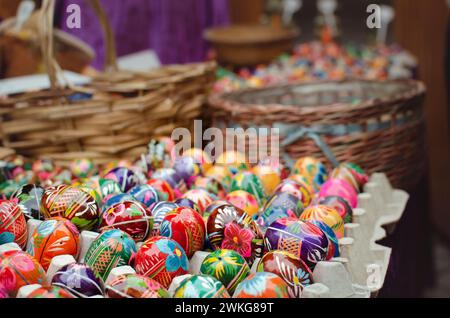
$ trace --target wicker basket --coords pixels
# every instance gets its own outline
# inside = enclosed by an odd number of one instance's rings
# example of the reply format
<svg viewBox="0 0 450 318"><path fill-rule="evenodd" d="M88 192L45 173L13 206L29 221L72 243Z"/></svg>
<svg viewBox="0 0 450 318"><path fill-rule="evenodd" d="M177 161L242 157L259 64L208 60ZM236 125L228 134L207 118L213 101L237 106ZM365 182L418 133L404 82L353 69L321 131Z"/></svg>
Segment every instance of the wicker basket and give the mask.
<svg viewBox="0 0 450 318"><path fill-rule="evenodd" d="M52 85L52 90L26 93L0 100L0 122L0 134L4 146L15 150L20 154L33 158L40 157L51 158L64 165L77 158L90 158L99 164L117 159L140 155L152 137L170 133L175 127L189 127L195 118L200 118L215 72L215 63L206 63L168 66L149 72L142 73L120 72L116 70L114 43L111 31L102 12L97 12L105 29L108 49L107 62L113 71L98 75L89 86L81 88L67 87L58 87L56 79L58 68L52 56L51 36L45 39L50 43L44 43L43 48ZM87 99L73 99L74 95L82 92L92 96ZM51 7L53 0L45 0L42 10L52 11ZM92 0L95 6L99 10L98 2Z"/></svg>
<svg viewBox="0 0 450 318"><path fill-rule="evenodd" d="M422 105L426 89L422 83L414 81L391 81L379 82L350 80L339 82L328 82L295 84L262 89L252 89L210 97L210 113L212 117L212 125L223 128L228 127L275 127L280 129L280 147L286 163L291 166L294 157L315 156L327 162L330 167L341 162L353 162L362 166L370 173L382 171L386 173L395 186L407 189L416 184L422 174L425 163L424 148L425 131Z"/></svg>

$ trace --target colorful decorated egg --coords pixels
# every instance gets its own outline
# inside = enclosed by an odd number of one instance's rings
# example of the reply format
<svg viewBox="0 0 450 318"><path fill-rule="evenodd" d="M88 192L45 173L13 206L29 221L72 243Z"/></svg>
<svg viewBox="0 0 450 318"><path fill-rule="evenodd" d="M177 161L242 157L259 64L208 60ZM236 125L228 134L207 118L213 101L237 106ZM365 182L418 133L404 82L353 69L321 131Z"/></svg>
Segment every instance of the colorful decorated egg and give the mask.
<svg viewBox="0 0 450 318"><path fill-rule="evenodd" d="M306 157L298 159L293 168L295 174L299 174L305 176L308 181L313 185L315 191L319 191L321 186L327 179L327 171L325 167L318 159L311 157Z"/></svg>
<svg viewBox="0 0 450 318"><path fill-rule="evenodd" d="M181 207L185 207L190 208L194 210L201 215L202 213L202 212L196 203L191 200L187 198L180 198L174 201L174 202L177 206Z"/></svg>
<svg viewBox="0 0 450 318"><path fill-rule="evenodd" d="M340 165L331 172L330 178L335 179L342 179L348 182L358 193L362 190L363 186L367 183L369 178L362 169L358 166L354 164L350 163L345 163Z"/></svg>
<svg viewBox="0 0 450 318"><path fill-rule="evenodd" d="M259 211L259 206L257 201L254 196L247 192L242 190L238 190L236 191L231 192L226 196L226 200L235 206L245 211L248 215L252 217L256 215Z"/></svg>
<svg viewBox="0 0 450 318"><path fill-rule="evenodd" d="M175 159L173 166L173 168L177 173L184 181L189 188L193 185L197 177L201 176L203 174L202 167L194 158L187 156L183 156Z"/></svg>
<svg viewBox="0 0 450 318"><path fill-rule="evenodd" d="M253 273L249 276L237 286L236 290L233 295L233 298L289 298L289 290L288 286L283 279L276 275L272 273L260 272L256 272L258 273Z"/></svg>
<svg viewBox="0 0 450 318"><path fill-rule="evenodd" d="M102 214L103 214L113 206L117 204L122 203L128 201L134 202L138 202L138 200L136 199L131 195L127 193L119 193L121 194L116 194L106 197L104 202L102 206Z"/></svg>
<svg viewBox="0 0 450 318"><path fill-rule="evenodd" d="M204 275L194 275L190 277L185 279L184 279L174 293L174 298L185 298L189 299L198 298L231 298L223 284L218 280L213 277Z"/></svg>
<svg viewBox="0 0 450 318"><path fill-rule="evenodd" d="M154 188L149 185L145 184L141 185L138 185L132 188L128 193L130 195L135 198L135 200L143 204L145 207L150 208L159 201L158 193L157 192Z"/></svg>
<svg viewBox="0 0 450 318"><path fill-rule="evenodd" d="M123 192L122 191L118 183L115 181L111 179L100 179L99 178L97 187L94 187L99 194L102 200L103 200L111 195L119 194Z"/></svg>
<svg viewBox="0 0 450 318"><path fill-rule="evenodd" d="M69 167L71 172L75 177L80 178L86 178L92 176L95 172L95 167L93 161L89 159L77 159L71 162Z"/></svg>
<svg viewBox="0 0 450 318"><path fill-rule="evenodd" d="M301 220L305 221L309 221L313 220L322 221L332 229L336 235L337 238L339 239L344 237L344 222L338 212L332 208L328 206L320 205L315 205L317 206L312 206L308 208L304 211L300 217Z"/></svg>
<svg viewBox="0 0 450 318"><path fill-rule="evenodd" d="M157 170L152 174L152 178L155 179L159 179L163 180L169 184L174 192L176 197L180 197L181 195L187 191L187 186L184 180L179 173L175 170L171 168L162 168Z"/></svg>
<svg viewBox="0 0 450 318"><path fill-rule="evenodd" d="M153 226L154 230L159 231L160 226L165 216L170 212L178 207L178 205L172 202L162 201L160 201L153 206L151 210L151 214L153 217Z"/></svg>
<svg viewBox="0 0 450 318"><path fill-rule="evenodd" d="M242 210L230 204L218 205L214 211L209 216L207 222L207 231L209 242L214 249L229 249L234 250L240 254L251 264L255 258L260 257L263 251L263 236L257 224L253 221L251 217Z"/></svg>
<svg viewBox="0 0 450 318"><path fill-rule="evenodd" d="M293 218L297 218L297 217L291 210L281 207L269 207L260 214L255 221L262 230L264 231L274 222L279 219L289 217Z"/></svg>
<svg viewBox="0 0 450 318"><path fill-rule="evenodd" d="M225 166L229 170L232 175L234 175L241 171L248 169L248 164L246 158L244 154L236 151L226 151L221 154L220 154L216 160L216 165Z"/></svg>
<svg viewBox="0 0 450 318"><path fill-rule="evenodd" d="M293 180L287 179L288 180L285 180L275 189L275 193L281 192L285 192L290 194L296 197L300 200L301 200L303 207L305 207L309 206L312 200L312 193L309 192L308 188L301 184Z"/></svg>
<svg viewBox="0 0 450 318"><path fill-rule="evenodd" d="M268 200L264 207L264 211L268 213L272 210L279 208L286 210L286 213L290 215L294 214L297 218L302 213L304 208L301 200L297 197L287 192L277 192Z"/></svg>
<svg viewBox="0 0 450 318"><path fill-rule="evenodd" d="M198 177L195 181L195 183L192 188L196 189L199 188L204 189L218 197L220 199L225 199L226 195L226 191L222 183L215 178L211 177Z"/></svg>
<svg viewBox="0 0 450 318"><path fill-rule="evenodd" d="M329 240L330 243L327 258L327 260L330 260L335 257L339 257L340 256L340 252L338 239L334 231L326 224L322 221L315 220L311 220L307 222L315 225L321 229L325 234Z"/></svg>
<svg viewBox="0 0 450 318"><path fill-rule="evenodd" d="M242 172L236 175L233 179L231 183L230 190L231 191L243 190L251 194L255 197L259 204L263 204L265 201L265 194L264 189L261 182L258 177L254 174L246 171L247 172Z"/></svg>
<svg viewBox="0 0 450 318"><path fill-rule="evenodd" d="M50 299L69 298L76 298L71 294L64 289L57 286L45 286L37 289L36 289L29 294L26 298L46 298Z"/></svg>
<svg viewBox="0 0 450 318"><path fill-rule="evenodd" d="M106 284L106 297L109 298L169 298L170 296L168 292L161 284L154 280L147 277L135 274L124 274L126 275L121 275Z"/></svg>
<svg viewBox="0 0 450 318"><path fill-rule="evenodd" d="M118 183L122 192L126 192L128 191L136 185L137 185L137 179L133 171L132 170L125 167L116 167L108 172L104 177L104 179L109 179L114 181Z"/></svg>
<svg viewBox="0 0 450 318"><path fill-rule="evenodd" d="M271 194L275 192L275 188L281 183L281 179L279 173L274 169L271 166L262 164L258 164L257 166L253 167L252 172L260 179L263 186L266 194Z"/></svg>
<svg viewBox="0 0 450 318"><path fill-rule="evenodd" d="M284 218L276 221L270 225L266 231L264 241L266 251L279 250L288 252L301 259L312 270L318 262L327 260L329 245L329 240L323 231L315 225L293 218Z"/></svg>
<svg viewBox="0 0 450 318"><path fill-rule="evenodd" d="M329 196L321 198L320 197L317 201L318 206L319 205L323 205L328 206L336 210L343 219L345 224L346 223L350 223L352 222L353 214L353 210L350 205L346 200L341 197L337 196Z"/></svg>
<svg viewBox="0 0 450 318"><path fill-rule="evenodd" d="M185 198L189 199L195 203L196 203L198 207L199 207L202 214L205 210L207 206L211 204L216 198L212 194L207 191L203 189L193 189L186 192L183 196L183 198Z"/></svg>
<svg viewBox="0 0 450 318"><path fill-rule="evenodd" d="M189 273L188 272L189 262L184 250L177 242L169 238L157 236L149 239L141 246L135 257L135 265L136 273L153 279L160 283L163 287L168 288L175 277Z"/></svg>
<svg viewBox="0 0 450 318"><path fill-rule="evenodd" d="M157 191L159 200L162 201L171 201L175 200L175 194L170 184L165 181L161 179L151 179L146 183L151 186Z"/></svg>
<svg viewBox="0 0 450 318"><path fill-rule="evenodd" d="M183 152L183 156L186 157L192 157L195 161L195 163L200 164L203 172L207 171L212 165L212 161L208 154L205 153L202 149L196 148L192 148Z"/></svg>
<svg viewBox="0 0 450 318"><path fill-rule="evenodd" d="M318 195L319 198L330 196L338 196L343 198L349 203L352 208L356 208L358 204L358 197L357 193L352 186L348 184L348 182L342 179L331 179L324 183Z"/></svg>
<svg viewBox="0 0 450 318"><path fill-rule="evenodd" d="M215 200L217 201L213 201L210 205L208 205L203 214L203 218L207 223L207 220L210 214L213 212L220 206L230 205L230 203L226 201L222 200Z"/></svg>
<svg viewBox="0 0 450 318"><path fill-rule="evenodd" d="M94 197L80 188L66 185L61 185L59 186L47 188L44 193L41 200L41 207L45 218L63 217L69 220L81 230L91 230L98 222L100 213L100 209Z"/></svg>
<svg viewBox="0 0 450 318"><path fill-rule="evenodd" d="M257 272L267 272L275 274L284 280L288 287L289 296L292 298L300 298L304 287L313 284L313 279L312 272L304 262L293 254L283 251L275 250L267 253L261 258L257 266Z"/></svg>
<svg viewBox="0 0 450 318"><path fill-rule="evenodd" d="M220 182L226 187L229 187L231 182L232 176L231 172L230 172L226 166L214 165L205 172L205 177L208 177L216 179Z"/></svg>
<svg viewBox="0 0 450 318"><path fill-rule="evenodd" d="M46 274L41 264L32 256L22 251L12 250L4 252L0 252L0 288L11 297L15 297L18 291L22 286L34 284L46 285Z"/></svg>
<svg viewBox="0 0 450 318"><path fill-rule="evenodd" d="M52 279L51 285L60 287L76 297L82 298L103 295L104 286L102 280L98 279L90 267L84 264L72 263L64 266L56 272Z"/></svg>
<svg viewBox="0 0 450 318"><path fill-rule="evenodd" d="M2 244L14 242L16 243L23 249L26 247L28 235L26 218L22 209L22 206L12 201L2 201L0 204L0 245Z"/></svg>
<svg viewBox="0 0 450 318"><path fill-rule="evenodd" d="M108 230L99 235L91 244L85 255L84 262L93 270L97 277L105 281L112 269L116 267L128 265L131 258L137 251L136 245L133 239L126 233L117 229L111 229L113 230Z"/></svg>
<svg viewBox="0 0 450 318"><path fill-rule="evenodd" d="M250 268L244 258L237 252L233 250L219 249L211 253L203 260L200 271L203 274L211 276L219 280L226 288L231 295L239 283L245 279L250 273Z"/></svg>
<svg viewBox="0 0 450 318"><path fill-rule="evenodd" d="M312 181L307 179L305 176L298 174L295 174L291 175L286 179L291 180L292 180L304 186L312 196L315 192Z"/></svg>
<svg viewBox="0 0 450 318"><path fill-rule="evenodd" d="M43 220L44 217L40 210L41 200L44 193L44 188L40 186L33 184L26 184L17 189L15 193L11 196L11 200L16 199L21 206L24 214L27 219L34 218L32 219Z"/></svg>
<svg viewBox="0 0 450 318"><path fill-rule="evenodd" d="M167 214L162 221L160 228L160 235L166 237L170 238L177 242L184 250L188 258L192 257L195 252L203 249L206 233L205 224L200 214L191 208L183 207L178 207Z"/></svg>
<svg viewBox="0 0 450 318"><path fill-rule="evenodd" d="M145 240L152 230L152 221L150 212L139 202L125 201L124 202L113 205L101 216L100 227L101 231L112 229L118 229L123 231L128 234L137 242Z"/></svg>
<svg viewBox="0 0 450 318"><path fill-rule="evenodd" d="M60 217L56 217L42 222L35 230L28 245L27 252L38 260L45 270L48 268L53 257L60 255L71 255L76 258L80 249L79 232L75 225L68 220Z"/></svg>

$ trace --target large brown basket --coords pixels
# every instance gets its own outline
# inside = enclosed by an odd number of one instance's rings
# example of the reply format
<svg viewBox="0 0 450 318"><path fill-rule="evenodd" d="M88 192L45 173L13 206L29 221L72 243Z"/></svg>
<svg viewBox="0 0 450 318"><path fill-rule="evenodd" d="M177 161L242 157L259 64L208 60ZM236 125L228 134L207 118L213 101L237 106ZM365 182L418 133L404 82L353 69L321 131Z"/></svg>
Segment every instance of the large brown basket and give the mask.
<svg viewBox="0 0 450 318"><path fill-rule="evenodd" d="M101 74L94 78L93 83L83 88L57 85L58 67L53 57L52 37L47 35L51 29L54 0L44 0L43 7L43 51L52 85L50 90L25 93L0 100L0 135L4 146L15 150L20 154L33 158L40 157L51 158L64 165L77 158L90 158L99 164L117 159L134 157L141 154L152 137L170 134L175 127L190 127L194 118L200 118L210 87L214 81L215 63L203 63L184 65L172 65L148 72L121 72L116 70L116 59L112 32L97 0L91 0L103 26L107 43L107 63L111 72ZM93 95L90 99L73 100L74 93L87 93Z"/></svg>
<svg viewBox="0 0 450 318"><path fill-rule="evenodd" d="M422 175L425 162L424 147L425 130L422 105L426 89L423 84L413 80L379 82L375 81L348 80L339 82L302 83L261 89L253 89L211 96L209 103L213 126L220 127L275 127L280 129L280 147L285 160L288 164L292 164L293 160L304 156L315 156L327 163L330 167L341 162L354 162L365 168L369 173L382 171L386 173L395 186L407 189L415 184Z"/></svg>

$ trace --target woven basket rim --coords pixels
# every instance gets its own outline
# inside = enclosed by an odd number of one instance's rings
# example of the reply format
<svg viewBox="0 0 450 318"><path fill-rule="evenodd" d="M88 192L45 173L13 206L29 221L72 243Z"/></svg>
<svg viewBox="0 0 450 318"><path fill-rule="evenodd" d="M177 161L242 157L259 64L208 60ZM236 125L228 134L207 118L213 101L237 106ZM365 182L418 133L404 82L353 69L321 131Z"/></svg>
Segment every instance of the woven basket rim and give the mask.
<svg viewBox="0 0 450 318"><path fill-rule="evenodd" d="M301 115L315 112L332 113L337 111L364 110L377 107L381 104L395 104L400 103L418 96L426 94L426 86L422 81L409 79L405 80L376 80L354 79L347 79L335 81L326 80L322 81L303 81L280 85L276 85L260 88L247 88L237 91L217 94L213 94L209 97L208 102L210 107L218 110L230 110L235 115L251 110L257 113L264 109L264 114L270 114L277 113L284 110ZM364 100L358 103L353 104L347 103L334 103L330 104L309 106L291 105L285 105L278 103L258 104L241 102L229 99L230 96L240 95L251 92L256 93L276 89L281 89L291 87L315 85L343 84L352 82L359 83L367 83L371 84L378 83L384 85L390 85L394 83L405 83L411 87L406 92L396 93L390 96L386 97Z"/></svg>

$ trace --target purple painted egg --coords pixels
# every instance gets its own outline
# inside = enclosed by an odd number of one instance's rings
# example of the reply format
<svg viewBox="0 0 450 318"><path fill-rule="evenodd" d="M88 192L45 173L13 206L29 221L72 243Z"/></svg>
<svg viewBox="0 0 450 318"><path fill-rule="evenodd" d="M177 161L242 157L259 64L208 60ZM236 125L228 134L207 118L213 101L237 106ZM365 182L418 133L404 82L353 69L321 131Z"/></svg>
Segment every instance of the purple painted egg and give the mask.
<svg viewBox="0 0 450 318"><path fill-rule="evenodd" d="M157 191L152 186L145 184L141 185L138 185L132 188L128 193L130 195L137 201L141 203L147 207L148 208L150 208L159 201L159 197Z"/></svg>
<svg viewBox="0 0 450 318"><path fill-rule="evenodd" d="M89 266L84 264L72 263L61 268L54 276L51 284L63 288L74 296L82 298L103 295L104 287L101 279L97 278L93 270Z"/></svg>
<svg viewBox="0 0 450 318"><path fill-rule="evenodd" d="M196 178L202 175L202 170L200 164L196 163L195 159L191 157L187 156L176 158L173 165L174 169L185 182L188 187L194 184Z"/></svg>
<svg viewBox="0 0 450 318"><path fill-rule="evenodd" d="M322 185L322 187L318 195L319 198L330 196L338 196L343 198L349 203L352 208L356 208L358 204L358 197L357 193L353 187L346 181L342 179L330 179Z"/></svg>
<svg viewBox="0 0 450 318"><path fill-rule="evenodd" d="M295 218L282 218L272 223L266 231L264 239L265 251L280 250L288 252L298 257L303 261L313 270L315 266L318 262L326 260L329 252L329 241L325 233L318 227L310 223L301 221Z"/></svg>
<svg viewBox="0 0 450 318"><path fill-rule="evenodd" d="M185 207L193 209L201 215L202 213L200 207L193 201L187 198L180 198L174 201L174 203L178 205L180 207Z"/></svg>
<svg viewBox="0 0 450 318"><path fill-rule="evenodd" d="M114 181L118 183L120 187L123 192L127 192L128 191L137 184L137 179L135 173L131 170L125 167L116 167L108 172L104 177L104 179L109 179Z"/></svg>

